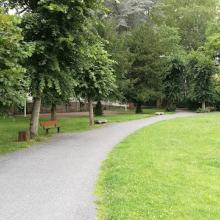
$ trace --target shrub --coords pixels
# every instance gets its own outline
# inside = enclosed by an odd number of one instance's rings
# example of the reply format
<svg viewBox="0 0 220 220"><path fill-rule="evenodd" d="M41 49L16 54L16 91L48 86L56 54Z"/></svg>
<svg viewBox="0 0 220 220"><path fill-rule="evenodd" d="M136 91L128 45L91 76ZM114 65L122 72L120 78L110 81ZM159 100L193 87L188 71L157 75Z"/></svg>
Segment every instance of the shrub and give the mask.
<svg viewBox="0 0 220 220"><path fill-rule="evenodd" d="M210 111L211 112L215 112L217 110L216 107L207 107Z"/></svg>
<svg viewBox="0 0 220 220"><path fill-rule="evenodd" d="M210 111L211 113L210 108L202 109L204 108L198 108L196 112L199 113L210 113Z"/></svg>
<svg viewBox="0 0 220 220"><path fill-rule="evenodd" d="M176 107L167 107L166 110L168 112L175 112L176 111Z"/></svg>
<svg viewBox="0 0 220 220"><path fill-rule="evenodd" d="M94 112L95 116L102 116L103 114L103 110L101 101L98 101L94 109Z"/></svg>

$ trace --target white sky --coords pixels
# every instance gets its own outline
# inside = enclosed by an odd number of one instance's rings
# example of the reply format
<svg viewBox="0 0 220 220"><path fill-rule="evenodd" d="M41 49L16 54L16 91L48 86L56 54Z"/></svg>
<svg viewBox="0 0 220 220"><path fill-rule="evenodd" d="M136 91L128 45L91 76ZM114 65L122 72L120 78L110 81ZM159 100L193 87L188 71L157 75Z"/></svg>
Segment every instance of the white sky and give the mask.
<svg viewBox="0 0 220 220"><path fill-rule="evenodd" d="M9 15L10 13L11 15L16 13L16 10L14 9L10 9L9 11Z"/></svg>

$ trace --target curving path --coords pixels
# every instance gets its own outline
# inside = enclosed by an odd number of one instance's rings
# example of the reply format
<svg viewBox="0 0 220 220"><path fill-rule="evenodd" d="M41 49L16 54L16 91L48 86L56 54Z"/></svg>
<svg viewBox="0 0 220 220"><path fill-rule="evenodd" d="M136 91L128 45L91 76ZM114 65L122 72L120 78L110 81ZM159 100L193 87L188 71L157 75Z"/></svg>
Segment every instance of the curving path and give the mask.
<svg viewBox="0 0 220 220"><path fill-rule="evenodd" d="M95 220L95 206L93 192L98 173L101 163L116 144L131 133L145 126L164 120L194 115L191 113L182 112L172 115L159 116L140 120L108 125L102 128L82 133L58 135L46 143L36 145L26 150L2 156L0 156L0 220Z"/></svg>

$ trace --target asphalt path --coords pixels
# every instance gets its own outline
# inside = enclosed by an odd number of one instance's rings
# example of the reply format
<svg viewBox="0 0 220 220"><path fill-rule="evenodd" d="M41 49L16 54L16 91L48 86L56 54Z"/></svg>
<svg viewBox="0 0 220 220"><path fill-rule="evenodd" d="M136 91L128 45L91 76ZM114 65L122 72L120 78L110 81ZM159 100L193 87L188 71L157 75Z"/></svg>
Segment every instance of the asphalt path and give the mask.
<svg viewBox="0 0 220 220"><path fill-rule="evenodd" d="M61 134L56 136L45 143L35 145L28 149L6 155L0 156L0 220L92 220L96 219L95 198L93 194L94 188L102 161L104 160L115 145L130 134L141 128L164 120L168 120L180 117L184 117L194 115L185 111L171 115L157 116L145 119L120 123L109 124L101 128L92 130L87 132L70 134Z"/></svg>

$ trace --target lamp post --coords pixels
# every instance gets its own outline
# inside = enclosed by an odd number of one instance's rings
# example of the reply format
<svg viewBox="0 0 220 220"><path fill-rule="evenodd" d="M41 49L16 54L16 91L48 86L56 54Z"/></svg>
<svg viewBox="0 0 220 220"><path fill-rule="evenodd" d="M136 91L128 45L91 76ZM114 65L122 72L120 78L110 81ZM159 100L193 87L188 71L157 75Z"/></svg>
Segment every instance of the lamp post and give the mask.
<svg viewBox="0 0 220 220"><path fill-rule="evenodd" d="M24 106L24 117L27 117L27 99L25 99Z"/></svg>

